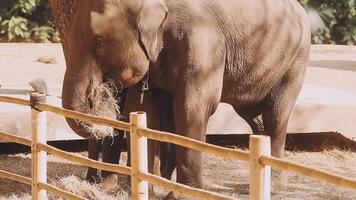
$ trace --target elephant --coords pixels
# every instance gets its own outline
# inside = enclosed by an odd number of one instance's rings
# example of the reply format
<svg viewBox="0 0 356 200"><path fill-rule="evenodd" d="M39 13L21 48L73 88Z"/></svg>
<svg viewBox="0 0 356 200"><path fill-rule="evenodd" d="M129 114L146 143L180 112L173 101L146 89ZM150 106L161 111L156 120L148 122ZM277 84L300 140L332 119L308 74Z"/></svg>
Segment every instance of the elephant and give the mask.
<svg viewBox="0 0 356 200"><path fill-rule="evenodd" d="M116 129L113 130L114 135L103 137L101 140L96 137L89 137L88 142L88 158L95 160L99 160L99 153L102 152L102 158L103 162L106 162L115 164L119 164L121 153L122 146L124 145L124 131ZM118 178L117 174L114 174L110 172L102 171L100 175L97 169L93 168L89 168L86 175L86 180L92 183L100 183L104 180L103 184L105 189L110 190L115 189L118 182ZM119 109L117 115L117 120L122 120L122 116L121 114L123 111L127 90L123 90L118 92L114 95L118 105Z"/></svg>
<svg viewBox="0 0 356 200"><path fill-rule="evenodd" d="M294 0L179 0L94 0L80 2L80 12L74 13L72 25L67 37L69 46L67 65L63 87L63 107L87 113L94 101L87 97L100 84L110 81L118 88L128 88L124 108L124 114L127 119L130 112L141 110L146 112L148 117L148 127L171 132L201 141L205 140L207 124L210 117L216 110L219 102L228 103L249 124L254 134L264 134L270 136L272 156L283 157L288 121L293 108L302 86L309 60L310 40L310 27L306 13L300 4ZM198 188L203 187L202 172L202 156L200 152L179 146L173 146L169 144L160 144L160 148L165 150L159 152L157 143L149 140L149 172L159 171L163 177L170 179L175 168L177 172L177 182ZM84 137L89 137L95 133L96 127L84 128L85 124L67 118L68 125L78 134ZM278 192L282 188L280 171L274 171L276 179L273 184ZM161 163L160 170L154 165L157 154L161 154ZM114 118L116 113L113 108L108 110L103 116ZM107 102L111 108L113 102Z"/></svg>
<svg viewBox="0 0 356 200"><path fill-rule="evenodd" d="M90 13L88 1L68 0L64 1L60 0L49 0L49 4L53 15L55 24L60 35L64 55L67 66L67 73L72 73L73 68L77 66L80 63L88 62L87 58L91 58L86 43L90 41L85 32L89 31L88 27L89 23L84 22L89 19L84 16ZM103 155L102 157L104 162L115 163L119 163L121 152L121 146L123 143L124 132L119 130L106 130L111 132L110 136L100 137L96 131L88 129L88 126L82 126L85 124L81 124L78 126L74 126L70 125L73 130L81 136L88 138L88 157L95 160L98 160L100 151ZM123 110L124 102L127 90L125 89L121 91L115 91L115 94L105 94L116 98L112 100L106 108L114 107L111 103L119 104L117 111L110 114L96 113L90 112L90 110L97 110L92 108L86 108L90 101L90 95L92 98L94 92L88 90L88 93L76 95L74 92L71 98L78 99L77 104L72 105L77 107L71 109L86 113L87 112L95 115L107 117L111 117L113 119L121 119ZM86 177L89 182L98 183L104 180L103 184L106 189L110 190L115 188L118 178L117 174L104 171L100 174L93 168L89 168ZM71 79L72 83L75 84L75 79L79 77L75 75L70 78L67 76L66 80ZM81 35L84 37L78 37L78 30L85 34ZM91 82L95 87L100 86L97 82ZM63 100L63 107L66 107Z"/></svg>

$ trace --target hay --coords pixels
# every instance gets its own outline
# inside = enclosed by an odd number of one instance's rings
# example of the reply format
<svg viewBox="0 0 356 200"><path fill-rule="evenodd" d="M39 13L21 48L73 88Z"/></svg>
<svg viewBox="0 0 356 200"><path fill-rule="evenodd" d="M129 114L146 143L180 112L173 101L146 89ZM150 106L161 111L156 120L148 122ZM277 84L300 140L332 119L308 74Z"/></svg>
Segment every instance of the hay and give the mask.
<svg viewBox="0 0 356 200"><path fill-rule="evenodd" d="M105 82L97 86L91 91L87 97L86 101L88 106L84 107L87 109L85 112L91 115L113 119L116 119L120 112L117 98L115 94L117 93L117 89L112 82ZM91 125L78 121L76 122L81 124L80 125L88 131L95 139L100 139L104 137L109 136L114 137L114 131L112 127L110 127L99 125Z"/></svg>
<svg viewBox="0 0 356 200"><path fill-rule="evenodd" d="M69 176L67 177L61 178L57 180L52 181L52 184L60 188L78 195L88 199L97 199L114 200L118 200L122 199L123 200L129 199L129 193L124 190L120 188L114 192L110 193L110 194L105 191L98 185L91 184L85 181L79 179L78 177L74 176ZM58 199L60 200L64 198L62 198L51 195L49 196L53 199Z"/></svg>
<svg viewBox="0 0 356 200"><path fill-rule="evenodd" d="M0 197L0 200L31 200L31 196L28 194L24 194L20 195L13 195L5 197Z"/></svg>
<svg viewBox="0 0 356 200"><path fill-rule="evenodd" d="M204 188L213 191L240 199L248 199L248 176L249 172L247 162L226 159L211 155L203 154L203 172ZM64 189L78 189L78 193L82 193L88 195L92 195L93 199L129 199L129 185L125 176L119 175L119 187L114 190L109 192L105 191L101 185L91 185L85 181L86 167L77 165L53 156L49 156L48 161L48 175L50 178L50 183L54 183ZM318 200L333 199L352 200L356 199L356 191L351 189L346 189L327 184L323 182L293 173L288 173L288 181L287 190L271 197L278 200L291 199L309 199ZM356 178L356 153L334 149L322 152L286 152L286 159L292 160L299 163L302 163L329 171L352 178ZM31 175L30 162L30 154L18 154L14 155L4 155L0 156L0 169L27 176ZM0 179L0 200L11 199L9 200L31 199L23 193L29 194L30 190L28 186L14 182ZM158 187L154 187L157 195L157 199L161 199L169 192ZM121 158L120 163L126 163L126 152ZM75 175L70 178L65 178L69 175ZM76 154L84 155L87 153L77 153ZM97 195L103 195L98 197Z"/></svg>
<svg viewBox="0 0 356 200"><path fill-rule="evenodd" d="M65 177L50 181L52 185L53 185L62 189L73 193L85 198L93 200L99 200L103 199L108 200L126 200L130 198L129 193L129 188L127 182L122 182L119 188L114 191L108 192L102 189L100 185L91 184L73 175L71 176ZM21 195L0 196L0 200L30 200L31 198L30 194L19 194ZM48 192L47 195L49 200L64 200L64 198L54 195Z"/></svg>

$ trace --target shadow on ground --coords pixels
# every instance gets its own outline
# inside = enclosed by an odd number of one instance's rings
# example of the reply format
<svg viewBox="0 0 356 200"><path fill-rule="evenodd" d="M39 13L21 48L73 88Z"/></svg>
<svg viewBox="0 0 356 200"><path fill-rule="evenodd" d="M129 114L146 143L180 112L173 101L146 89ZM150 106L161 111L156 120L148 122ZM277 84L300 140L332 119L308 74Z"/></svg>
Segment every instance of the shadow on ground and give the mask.
<svg viewBox="0 0 356 200"><path fill-rule="evenodd" d="M319 133L308 133L288 134L286 141L286 151L321 152L326 150L335 149L356 152L356 141L348 138L337 132L323 132ZM235 148L248 149L248 144L249 134L231 134L223 135L207 135L206 141L211 144L214 144L219 146ZM54 141L48 142L48 144L55 147L65 151L74 152L82 152L87 150L87 140L73 140L69 141ZM0 143L0 155L12 154L17 153L30 153L30 148L25 146L13 143ZM126 144L122 148L123 151L127 151Z"/></svg>

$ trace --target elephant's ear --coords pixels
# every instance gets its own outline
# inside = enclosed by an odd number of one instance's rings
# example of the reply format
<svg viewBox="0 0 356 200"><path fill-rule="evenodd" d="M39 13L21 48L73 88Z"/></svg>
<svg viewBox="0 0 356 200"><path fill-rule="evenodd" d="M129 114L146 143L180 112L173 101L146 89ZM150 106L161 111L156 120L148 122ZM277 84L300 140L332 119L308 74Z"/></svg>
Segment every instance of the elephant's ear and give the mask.
<svg viewBox="0 0 356 200"><path fill-rule="evenodd" d="M146 2L141 11L138 17L138 24L139 36L140 42L144 49L146 54L150 60L154 62L157 58L160 50L162 49L161 44L163 32L163 27L168 14L168 9L164 3L160 1L146 1Z"/></svg>

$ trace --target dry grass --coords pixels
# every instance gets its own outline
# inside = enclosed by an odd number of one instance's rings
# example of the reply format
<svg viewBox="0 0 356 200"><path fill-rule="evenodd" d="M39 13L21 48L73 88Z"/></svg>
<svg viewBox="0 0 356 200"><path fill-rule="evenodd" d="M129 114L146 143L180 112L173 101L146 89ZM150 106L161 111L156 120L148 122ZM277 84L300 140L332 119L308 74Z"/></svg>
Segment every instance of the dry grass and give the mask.
<svg viewBox="0 0 356 200"><path fill-rule="evenodd" d="M79 166L57 158L50 156L48 167L49 181L62 188L91 199L129 199L129 187L124 176L120 177L121 181L119 187L114 191L108 192L104 191L100 185L92 185L84 181L86 167ZM245 162L230 160L208 155L204 155L204 170L203 174L204 178L205 189L213 191L240 199L248 199L248 166ZM288 173L288 181L287 190L271 197L277 200L292 199L335 200L333 199L352 200L356 199L356 191L354 190L340 188L306 177L292 173ZM336 150L315 153L303 152L299 153L291 152L286 152L286 158L297 162L302 163L343 175L352 178L356 178L356 153ZM28 176L30 175L30 160L29 155L19 154L11 156L0 156L0 169L4 169L13 172ZM4 199L29 199L29 187L24 185L5 180L0 180L0 200ZM159 197L162 197L168 192L155 187ZM124 155L121 163L125 163L126 158Z"/></svg>
<svg viewBox="0 0 356 200"><path fill-rule="evenodd" d="M89 199L94 199L117 200L124 200L129 199L129 193L119 188L116 192L108 193L101 188L100 185L94 185L82 180L76 176L72 175L66 177L58 178L49 182L55 186L83 197ZM31 196L27 193L22 194L0 197L0 200L30 200ZM48 193L49 199L64 200L64 199L58 196Z"/></svg>
<svg viewBox="0 0 356 200"><path fill-rule="evenodd" d="M122 188L118 188L117 191L110 193L105 192L102 188L98 185L91 184L78 178L77 176L71 175L71 176L60 178L56 181L52 181L52 184L67 191L71 192L88 199L95 199L116 200L121 200L128 199L129 195L127 191L123 190ZM53 199L60 199L62 198L56 197Z"/></svg>
<svg viewBox="0 0 356 200"><path fill-rule="evenodd" d="M129 187L124 176L120 177L121 180L118 188L114 191L107 192L102 188L100 184L91 184L84 180L87 168L69 162L63 159L52 156L48 156L48 182L67 191L69 191L89 199L101 199L114 200L128 199L129 191ZM29 154L18 154L14 155L6 155L0 156L0 169L6 170L12 172L25 176L30 177L31 155ZM3 179L0 179L0 200L11 199L9 200L26 199L29 197L30 187L26 185ZM49 195L50 199L62 199L49 194ZM86 153L76 153L85 156L87 156Z"/></svg>
<svg viewBox="0 0 356 200"><path fill-rule="evenodd" d="M117 100L115 93L117 93L117 89L113 83L109 82L105 82L100 84L93 89L92 90L87 97L87 103L85 104L90 106L85 106L86 111L85 112L91 115L113 119L116 119L116 116L120 114L120 112ZM89 125L85 123L78 121L78 123L82 123L83 127L91 133L94 138L102 138L106 136L113 136L114 133L113 128L107 126L97 125Z"/></svg>
<svg viewBox="0 0 356 200"><path fill-rule="evenodd" d="M28 194L24 194L20 195L12 195L4 197L0 197L0 200L31 200L31 196Z"/></svg>

